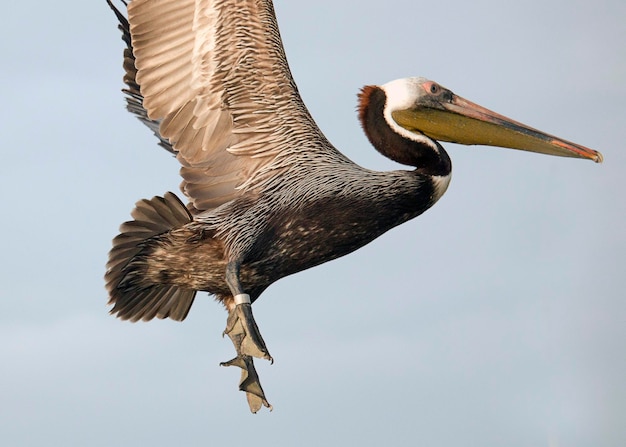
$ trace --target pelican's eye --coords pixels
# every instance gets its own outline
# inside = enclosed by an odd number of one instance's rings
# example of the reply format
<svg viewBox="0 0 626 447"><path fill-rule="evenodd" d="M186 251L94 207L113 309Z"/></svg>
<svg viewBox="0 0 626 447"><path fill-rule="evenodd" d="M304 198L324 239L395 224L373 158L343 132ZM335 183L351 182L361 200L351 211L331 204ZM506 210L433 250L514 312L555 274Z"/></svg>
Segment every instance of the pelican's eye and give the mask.
<svg viewBox="0 0 626 447"><path fill-rule="evenodd" d="M444 89L440 85L433 81L427 81L422 84L422 88L428 93L434 96L439 96L442 92Z"/></svg>
<svg viewBox="0 0 626 447"><path fill-rule="evenodd" d="M429 81L425 83L424 82L423 87L427 93L434 97L436 97L438 101L451 102L453 98L453 93L447 89L432 81Z"/></svg>

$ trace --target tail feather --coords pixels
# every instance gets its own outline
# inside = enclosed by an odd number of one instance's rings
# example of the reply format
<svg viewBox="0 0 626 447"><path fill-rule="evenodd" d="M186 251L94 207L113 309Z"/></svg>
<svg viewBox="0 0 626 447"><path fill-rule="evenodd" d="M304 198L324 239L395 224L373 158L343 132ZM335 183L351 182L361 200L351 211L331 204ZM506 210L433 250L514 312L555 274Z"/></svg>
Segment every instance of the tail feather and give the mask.
<svg viewBox="0 0 626 447"><path fill-rule="evenodd" d="M149 320L161 314L166 313L171 309L173 302L170 297L173 292L170 287L164 287L154 291L147 303L148 304L144 309L143 313L144 315L143 319Z"/></svg>
<svg viewBox="0 0 626 447"><path fill-rule="evenodd" d="M146 321L155 318L170 318L180 321L186 317L195 297L196 291L167 284L157 284L146 281L142 255L148 242L153 238L189 223L193 219L184 204L173 193L169 192L162 197L140 200L131 214L134 220L123 223L120 228L120 234L113 239L113 247L110 252L105 276L106 286L109 293L109 304L113 306L111 313L123 319L134 321L142 320Z"/></svg>

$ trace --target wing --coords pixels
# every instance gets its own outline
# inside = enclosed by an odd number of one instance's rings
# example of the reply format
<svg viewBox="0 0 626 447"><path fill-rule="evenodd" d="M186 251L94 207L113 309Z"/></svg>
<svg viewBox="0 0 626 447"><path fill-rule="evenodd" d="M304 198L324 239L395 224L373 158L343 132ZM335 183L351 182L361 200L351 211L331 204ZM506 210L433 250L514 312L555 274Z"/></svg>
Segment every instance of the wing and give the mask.
<svg viewBox="0 0 626 447"><path fill-rule="evenodd" d="M300 97L287 64L271 0L133 0L128 6L128 21L117 11L126 44L125 61L128 108L156 133L162 146L174 153L181 164L182 188L196 210L201 211L214 208L250 190L261 190L296 162L303 143L308 152L339 154L325 138L309 114Z"/></svg>

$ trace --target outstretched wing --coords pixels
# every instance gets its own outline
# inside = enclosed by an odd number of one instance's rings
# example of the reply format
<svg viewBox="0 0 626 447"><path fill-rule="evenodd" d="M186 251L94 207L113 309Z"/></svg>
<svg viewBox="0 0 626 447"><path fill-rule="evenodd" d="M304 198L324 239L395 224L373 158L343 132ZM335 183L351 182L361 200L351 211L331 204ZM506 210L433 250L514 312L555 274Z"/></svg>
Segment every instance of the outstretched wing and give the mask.
<svg viewBox="0 0 626 447"><path fill-rule="evenodd" d="M300 97L287 64L271 0L133 0L128 6L128 21L118 12L121 28L128 46L125 52L125 61L128 108L156 133L163 147L175 153L182 166L182 189L196 210L201 211L214 208L251 189L261 189L274 177L290 167L295 162L300 143L306 142L307 151L338 154L325 138L310 116Z"/></svg>

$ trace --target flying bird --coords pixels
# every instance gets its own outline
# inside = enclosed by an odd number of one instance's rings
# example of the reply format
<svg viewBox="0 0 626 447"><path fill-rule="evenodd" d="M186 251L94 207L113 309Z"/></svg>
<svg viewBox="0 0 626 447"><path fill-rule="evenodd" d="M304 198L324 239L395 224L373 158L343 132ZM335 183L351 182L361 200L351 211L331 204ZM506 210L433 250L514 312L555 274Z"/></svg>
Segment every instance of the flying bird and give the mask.
<svg viewBox="0 0 626 447"><path fill-rule="evenodd" d="M419 215L434 205L449 187L452 160L438 141L496 146L602 162L601 153L530 128L462 98L435 82L422 78L407 78L362 88L358 96L358 118L370 142L382 155L413 169L384 172L371 171L352 162L325 138L301 99L289 69L271 0L132 0L125 15L107 0L117 17L124 42L125 95L128 109L154 132L161 146L178 159L186 205L173 192L137 202L131 220L122 224L109 255L105 278L112 314L133 321L157 318L185 319L199 290L214 295L229 312L225 332L234 344L237 356L221 365L241 367L240 390L245 391L251 412L269 406L254 366L253 357L273 360L253 316L251 306L268 286L282 278L353 252L392 228Z"/></svg>

